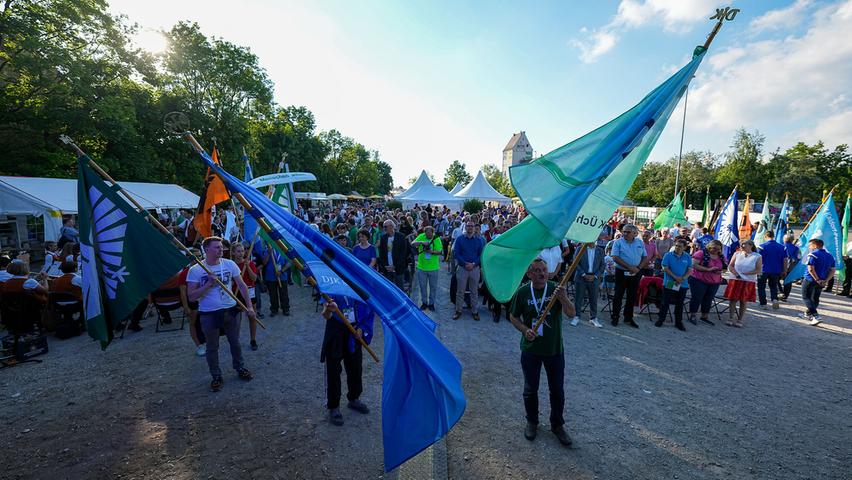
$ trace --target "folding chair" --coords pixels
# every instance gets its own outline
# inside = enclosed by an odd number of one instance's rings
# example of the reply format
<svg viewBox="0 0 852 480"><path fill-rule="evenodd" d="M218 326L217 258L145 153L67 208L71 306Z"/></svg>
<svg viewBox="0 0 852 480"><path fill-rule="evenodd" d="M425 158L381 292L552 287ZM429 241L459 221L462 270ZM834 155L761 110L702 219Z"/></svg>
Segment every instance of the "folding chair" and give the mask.
<svg viewBox="0 0 852 480"><path fill-rule="evenodd" d="M641 315L643 312L648 314L649 321L655 322L658 318L658 313L651 312L650 307L652 304L656 306L659 311L661 309L662 297L663 292L658 290L653 284L648 286L648 290L645 298L645 302L640 309L638 313ZM667 311L667 319L673 323L673 316L671 308Z"/></svg>
<svg viewBox="0 0 852 480"><path fill-rule="evenodd" d="M723 279L721 284L715 295L713 300L712 309L716 312L717 316L719 322L723 322L722 314L728 314L730 307L730 301L724 298L724 288L720 288L727 285L727 281Z"/></svg>
<svg viewBox="0 0 852 480"><path fill-rule="evenodd" d="M23 363L41 363L43 360L31 358L31 357L49 352L46 336L41 325L41 316L44 306L28 293L6 293L0 295L0 318L10 334L2 339L2 348L0 348L0 368L10 367Z"/></svg>
<svg viewBox="0 0 852 480"><path fill-rule="evenodd" d="M180 292L179 288L156 290L151 295L157 316L155 332L165 332L183 330L185 325L186 315L183 311L180 299ZM180 325L172 328L161 328L161 326L171 324L174 320L171 315L171 312L175 312L180 310Z"/></svg>
<svg viewBox="0 0 852 480"><path fill-rule="evenodd" d="M77 299L72 293L66 292L50 292L48 295L48 309L49 315L54 323L55 334L57 338L66 339L79 335L85 331L82 315L82 302Z"/></svg>

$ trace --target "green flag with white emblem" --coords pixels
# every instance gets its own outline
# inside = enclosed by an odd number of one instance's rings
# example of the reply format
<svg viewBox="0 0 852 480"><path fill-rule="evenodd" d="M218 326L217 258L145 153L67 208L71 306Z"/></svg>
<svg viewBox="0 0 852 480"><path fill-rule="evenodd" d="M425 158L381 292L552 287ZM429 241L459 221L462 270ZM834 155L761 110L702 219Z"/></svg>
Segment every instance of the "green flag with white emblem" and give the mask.
<svg viewBox="0 0 852 480"><path fill-rule="evenodd" d="M89 156L83 155L78 158L78 212L82 269L84 311L87 331L91 337L101 342L102 349L106 347L112 339L115 325L130 314L143 299L188 264L189 260L172 244L168 238L148 222L145 215L140 213L119 194L119 186L109 186L89 165Z"/></svg>

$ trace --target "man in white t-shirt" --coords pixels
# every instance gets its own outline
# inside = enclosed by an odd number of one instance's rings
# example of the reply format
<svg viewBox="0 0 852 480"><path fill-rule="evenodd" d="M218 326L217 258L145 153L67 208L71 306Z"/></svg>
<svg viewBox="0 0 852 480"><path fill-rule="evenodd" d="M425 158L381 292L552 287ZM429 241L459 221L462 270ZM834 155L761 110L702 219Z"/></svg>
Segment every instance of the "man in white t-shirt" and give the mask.
<svg viewBox="0 0 852 480"><path fill-rule="evenodd" d="M210 279L206 271L200 265L194 265L187 274L187 293L189 301L199 301L199 320L206 339L206 358L212 378L211 390L215 392L221 389L223 382L218 356L219 338L219 329L223 329L230 345L233 367L241 379L248 381L253 378L251 372L244 366L239 339L240 324L236 302L218 283ZM247 287L242 278L238 266L231 260L222 258L224 250L221 237L208 237L201 243L205 254L205 265L227 288L231 288L232 282L236 284L243 298L250 298ZM248 318L255 318L255 311L249 302L246 306Z"/></svg>

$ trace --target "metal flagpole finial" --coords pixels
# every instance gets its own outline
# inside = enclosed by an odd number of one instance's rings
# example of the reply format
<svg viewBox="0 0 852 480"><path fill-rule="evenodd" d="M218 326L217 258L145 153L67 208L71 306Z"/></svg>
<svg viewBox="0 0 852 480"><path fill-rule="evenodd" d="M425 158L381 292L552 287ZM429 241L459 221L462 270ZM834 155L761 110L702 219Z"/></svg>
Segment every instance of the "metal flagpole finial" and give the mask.
<svg viewBox="0 0 852 480"><path fill-rule="evenodd" d="M166 114L164 118L164 126L168 132L176 134L186 134L189 130L190 124L188 116L182 112L175 111Z"/></svg>
<svg viewBox="0 0 852 480"><path fill-rule="evenodd" d="M66 134L61 134L59 137L60 141L74 149L76 154L81 157L85 153L79 148L71 137Z"/></svg>

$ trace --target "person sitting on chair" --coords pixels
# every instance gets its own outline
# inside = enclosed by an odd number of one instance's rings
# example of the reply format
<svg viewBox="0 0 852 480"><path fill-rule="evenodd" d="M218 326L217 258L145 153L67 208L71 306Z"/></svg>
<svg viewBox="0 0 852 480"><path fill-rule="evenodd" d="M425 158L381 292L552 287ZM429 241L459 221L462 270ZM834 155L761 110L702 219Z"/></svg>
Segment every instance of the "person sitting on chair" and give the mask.
<svg viewBox="0 0 852 480"><path fill-rule="evenodd" d="M29 277L30 273L28 265L21 261L13 261L8 265L6 271L12 276L0 285L0 289L4 294L17 293L27 293L31 295L42 305L46 305L48 292L46 279L45 275L40 273L35 279Z"/></svg>
<svg viewBox="0 0 852 480"><path fill-rule="evenodd" d="M60 264L61 275L53 281L49 288L50 292L63 293L67 293L71 294L76 298L78 303L82 301L82 277L76 273L77 268L77 264L73 262L65 261ZM75 302L64 301L56 303L62 305L70 305Z"/></svg>

